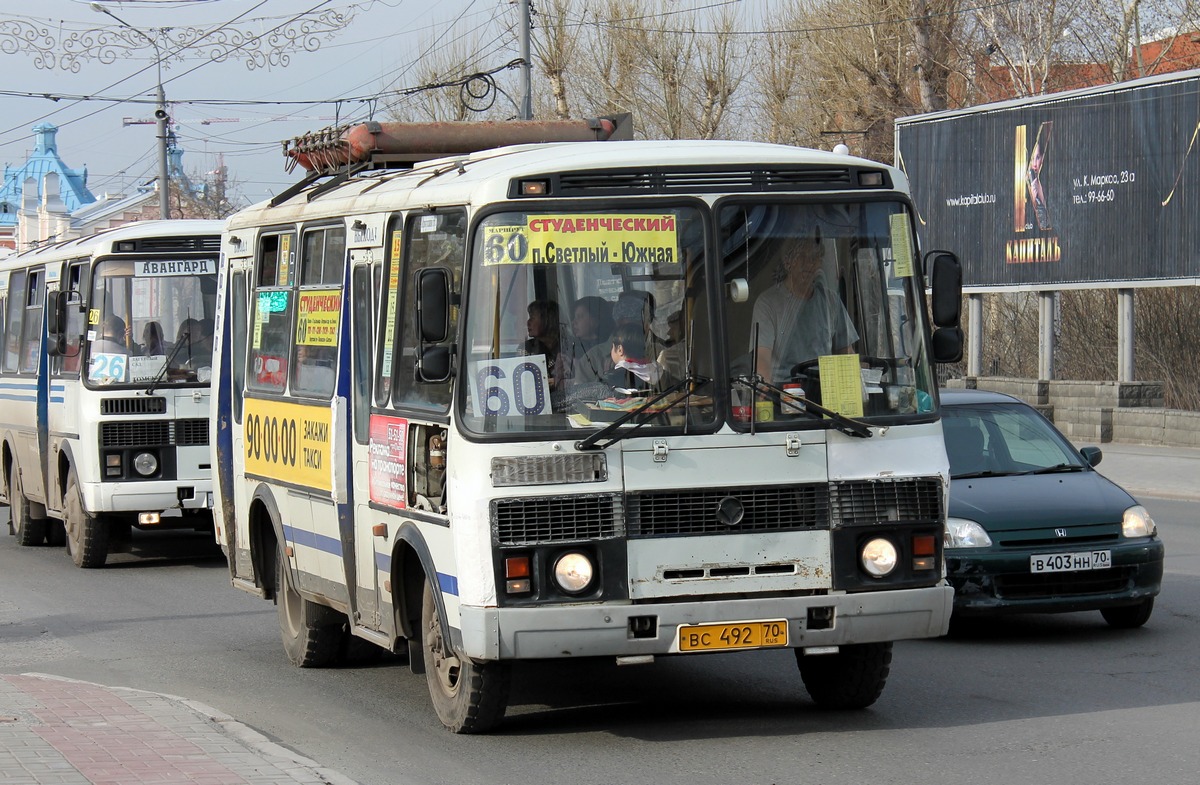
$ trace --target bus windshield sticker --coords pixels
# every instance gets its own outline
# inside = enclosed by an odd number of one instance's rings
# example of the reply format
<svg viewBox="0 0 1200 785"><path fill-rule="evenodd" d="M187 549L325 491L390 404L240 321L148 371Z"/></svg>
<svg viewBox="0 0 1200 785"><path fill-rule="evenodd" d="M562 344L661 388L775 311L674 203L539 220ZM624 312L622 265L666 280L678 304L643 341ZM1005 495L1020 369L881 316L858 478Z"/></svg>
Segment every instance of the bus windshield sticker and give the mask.
<svg viewBox="0 0 1200 785"><path fill-rule="evenodd" d="M139 277L157 277L180 276L215 275L216 271L216 261L209 259L201 260L168 260L134 261L134 276Z"/></svg>
<svg viewBox="0 0 1200 785"><path fill-rule="evenodd" d="M166 360L166 356L160 354L147 356L133 355L128 358L129 373L130 377L129 381L133 383L150 382L156 378Z"/></svg>
<svg viewBox="0 0 1200 785"><path fill-rule="evenodd" d="M472 365L473 394L471 398L475 415L480 417L529 416L552 413L545 355L525 356L476 361Z"/></svg>
<svg viewBox="0 0 1200 785"><path fill-rule="evenodd" d="M593 214L569 215L530 215L525 226L485 226L483 238L483 266L538 264L679 264L678 235L675 215Z"/></svg>
<svg viewBox="0 0 1200 785"><path fill-rule="evenodd" d="M89 309L88 316L88 325L97 325L100 323L101 315L100 309L92 308L94 309Z"/></svg>
<svg viewBox="0 0 1200 785"><path fill-rule="evenodd" d="M864 412L863 404L864 390L860 359L857 354L835 354L818 357L822 402L825 407L840 414L851 417L862 417Z"/></svg>
<svg viewBox="0 0 1200 785"><path fill-rule="evenodd" d="M106 384L116 382L125 382L128 355L115 353L93 353L90 360L88 377L90 381Z"/></svg>
<svg viewBox="0 0 1200 785"><path fill-rule="evenodd" d="M912 256L909 226L907 215L903 213L891 214L889 219L893 258L895 263L894 272L895 277L911 277L913 273Z"/></svg>
<svg viewBox="0 0 1200 785"><path fill-rule="evenodd" d="M398 509L405 509L407 505L406 478L406 449L408 420L389 416L371 415L369 427L369 481L371 501Z"/></svg>
<svg viewBox="0 0 1200 785"><path fill-rule="evenodd" d="M337 346L338 328L341 305L341 294L339 290L301 291L298 296L298 314L296 340L297 345Z"/></svg>
<svg viewBox="0 0 1200 785"><path fill-rule="evenodd" d="M289 234L282 234L280 238L279 260L278 261L276 286L286 286L290 284L290 279L289 275L291 264L290 266L291 243L292 236Z"/></svg>

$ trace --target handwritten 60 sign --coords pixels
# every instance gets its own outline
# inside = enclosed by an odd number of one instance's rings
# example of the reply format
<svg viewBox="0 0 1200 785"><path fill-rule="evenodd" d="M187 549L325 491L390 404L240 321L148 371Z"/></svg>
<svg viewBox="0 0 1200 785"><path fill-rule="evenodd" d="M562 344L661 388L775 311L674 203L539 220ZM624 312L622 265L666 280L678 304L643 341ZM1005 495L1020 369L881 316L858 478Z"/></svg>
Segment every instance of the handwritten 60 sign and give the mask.
<svg viewBox="0 0 1200 785"><path fill-rule="evenodd" d="M550 413L548 376L545 355L527 356L480 361L473 364L472 379L474 383L473 409L476 416L500 417L514 415L526 416Z"/></svg>

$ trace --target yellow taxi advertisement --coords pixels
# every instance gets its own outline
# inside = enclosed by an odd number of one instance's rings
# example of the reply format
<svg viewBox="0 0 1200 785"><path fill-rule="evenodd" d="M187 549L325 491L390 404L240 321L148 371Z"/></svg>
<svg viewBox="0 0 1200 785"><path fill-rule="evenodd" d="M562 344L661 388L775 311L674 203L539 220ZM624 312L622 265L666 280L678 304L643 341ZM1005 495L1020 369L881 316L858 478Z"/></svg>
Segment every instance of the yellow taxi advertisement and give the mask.
<svg viewBox="0 0 1200 785"><path fill-rule="evenodd" d="M328 404L308 405L248 398L245 402L245 465L247 474L326 491L332 491L332 411Z"/></svg>

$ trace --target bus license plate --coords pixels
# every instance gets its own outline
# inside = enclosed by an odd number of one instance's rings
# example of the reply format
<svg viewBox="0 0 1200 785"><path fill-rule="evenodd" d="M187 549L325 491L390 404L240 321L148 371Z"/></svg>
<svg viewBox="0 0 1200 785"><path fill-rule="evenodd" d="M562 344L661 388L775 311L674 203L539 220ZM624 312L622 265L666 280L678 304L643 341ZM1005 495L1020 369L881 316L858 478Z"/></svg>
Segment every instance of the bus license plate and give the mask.
<svg viewBox="0 0 1200 785"><path fill-rule="evenodd" d="M1040 573L1061 572L1106 569L1112 566L1110 550L1033 555L1030 558L1030 569L1032 573Z"/></svg>
<svg viewBox="0 0 1200 785"><path fill-rule="evenodd" d="M782 647L788 645L788 627L786 619L760 621L749 621L719 624L682 625L678 628L679 636L679 651L684 652L715 651L777 647Z"/></svg>

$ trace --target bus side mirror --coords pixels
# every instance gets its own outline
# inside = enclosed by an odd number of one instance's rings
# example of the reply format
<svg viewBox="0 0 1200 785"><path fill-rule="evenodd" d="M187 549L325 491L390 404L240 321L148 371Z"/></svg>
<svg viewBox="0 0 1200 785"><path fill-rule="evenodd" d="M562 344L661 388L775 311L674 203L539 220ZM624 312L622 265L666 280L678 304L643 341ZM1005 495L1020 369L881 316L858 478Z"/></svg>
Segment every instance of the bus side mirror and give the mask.
<svg viewBox="0 0 1200 785"><path fill-rule="evenodd" d="M940 327L935 329L932 335L932 344L933 358L936 363L953 363L958 362L962 359L964 338L961 328L955 327Z"/></svg>
<svg viewBox="0 0 1200 785"><path fill-rule="evenodd" d="M441 343L447 340L449 333L451 282L449 271L445 268L427 268L416 272L417 330L423 343Z"/></svg>
<svg viewBox="0 0 1200 785"><path fill-rule="evenodd" d="M932 293L932 318L934 326L940 328L955 328L959 326L961 313L962 279L961 265L955 255L948 252L936 251L926 255L926 266L931 272L930 276Z"/></svg>
<svg viewBox="0 0 1200 785"><path fill-rule="evenodd" d="M71 316L79 314L78 306L82 301L78 293L71 291L52 291L47 293L46 307L47 319L47 354L51 356L74 356L80 351L80 342L67 340L72 336L72 330L77 328L81 319L72 319Z"/></svg>
<svg viewBox="0 0 1200 785"><path fill-rule="evenodd" d="M451 272L446 268L434 267L418 271L415 278L416 294L416 326L420 339L420 349L416 369L416 379L423 383L444 383L452 376L451 349L446 343L450 336L450 311L453 301Z"/></svg>

